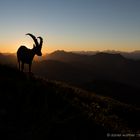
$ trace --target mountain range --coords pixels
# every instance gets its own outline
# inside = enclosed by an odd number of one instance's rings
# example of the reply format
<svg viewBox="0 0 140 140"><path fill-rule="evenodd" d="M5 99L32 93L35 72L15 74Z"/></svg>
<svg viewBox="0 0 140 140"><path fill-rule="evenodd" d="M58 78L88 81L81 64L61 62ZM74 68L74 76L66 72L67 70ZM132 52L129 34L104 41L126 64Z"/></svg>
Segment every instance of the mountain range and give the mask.
<svg viewBox="0 0 140 140"><path fill-rule="evenodd" d="M139 60L140 58L140 51L138 50L130 52L117 51L113 50L107 50L103 51L73 51L73 53L82 54L89 55L93 55L101 52L115 54L120 54L125 57L131 59Z"/></svg>
<svg viewBox="0 0 140 140"><path fill-rule="evenodd" d="M51 80L62 81L67 83L73 86L79 87L85 90L86 90L98 93L97 94L113 98L120 101L137 106L140 106L139 100L140 96L140 72L139 74L140 68L140 60L129 59L118 53L99 52L92 55L83 54L79 54L71 52L60 51L56 51L44 57L44 60L40 61L34 61L32 71L36 74ZM12 59L8 56L1 54L2 57L0 57L0 62L6 62L10 63L10 62L16 66L17 65L16 60L16 58Z"/></svg>
<svg viewBox="0 0 140 140"><path fill-rule="evenodd" d="M74 54L76 53L61 51L56 51L46 57L46 60L39 62L35 63L33 68L35 73L45 77L49 79L57 80L66 82L72 85L91 91L96 91L98 94L111 97L124 102L129 103L140 106L139 100L140 96L140 83L140 61L126 58L120 54L104 53L99 53L92 55Z"/></svg>
<svg viewBox="0 0 140 140"><path fill-rule="evenodd" d="M119 81L123 83L126 83L134 85L139 86L140 82L140 72L139 74L140 68L140 61L138 60L127 59L120 54L99 53L98 53L94 55L83 55L79 54L69 53L62 51L57 51L47 56L46 60L43 61L35 64L35 71L39 71L40 70L43 75L43 71L47 73L48 71L48 77L50 73L54 71L59 77L59 74L63 73L63 74L67 73L66 76L70 77L72 76L75 81L79 78L79 81L81 81L81 83L86 82L90 82L91 80L98 79L105 79ZM54 68L50 69L50 66ZM43 69L42 65L43 66L45 67ZM41 66L41 71L40 69Z"/></svg>

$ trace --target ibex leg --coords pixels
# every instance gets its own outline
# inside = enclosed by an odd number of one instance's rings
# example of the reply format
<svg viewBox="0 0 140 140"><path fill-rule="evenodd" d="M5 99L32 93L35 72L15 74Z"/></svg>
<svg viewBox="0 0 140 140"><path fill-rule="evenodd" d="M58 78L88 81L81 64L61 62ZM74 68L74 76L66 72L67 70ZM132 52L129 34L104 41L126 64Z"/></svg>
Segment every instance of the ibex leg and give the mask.
<svg viewBox="0 0 140 140"><path fill-rule="evenodd" d="M29 73L31 73L31 65L33 64L29 64Z"/></svg>
<svg viewBox="0 0 140 140"><path fill-rule="evenodd" d="M18 62L19 66L19 72L20 70L20 61Z"/></svg>
<svg viewBox="0 0 140 140"><path fill-rule="evenodd" d="M24 69L24 63L22 63L21 68L22 73Z"/></svg>

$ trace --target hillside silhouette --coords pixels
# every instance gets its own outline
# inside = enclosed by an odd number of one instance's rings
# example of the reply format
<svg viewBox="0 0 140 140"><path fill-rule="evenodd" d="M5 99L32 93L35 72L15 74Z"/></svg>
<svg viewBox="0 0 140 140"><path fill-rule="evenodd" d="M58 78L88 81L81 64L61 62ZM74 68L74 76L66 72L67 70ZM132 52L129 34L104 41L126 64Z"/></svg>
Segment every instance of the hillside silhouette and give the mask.
<svg viewBox="0 0 140 140"><path fill-rule="evenodd" d="M53 139L65 139L69 140L73 139L77 140L98 139L107 139L107 133L140 133L139 123L140 113L140 109L133 106L122 103L110 98L99 96L95 93L91 93L72 86L67 85L66 83L45 79L38 76L32 75L32 76L27 73L21 73L16 69L8 66L0 65L0 86L1 84L0 93L0 111L1 131L5 138L16 139L36 140Z"/></svg>

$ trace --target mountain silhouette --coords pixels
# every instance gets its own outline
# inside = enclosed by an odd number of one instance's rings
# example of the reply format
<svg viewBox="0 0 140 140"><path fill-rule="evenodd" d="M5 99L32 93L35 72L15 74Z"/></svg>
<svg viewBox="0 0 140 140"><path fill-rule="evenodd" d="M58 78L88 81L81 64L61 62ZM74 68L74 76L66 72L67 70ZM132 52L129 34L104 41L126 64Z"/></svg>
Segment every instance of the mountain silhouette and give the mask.
<svg viewBox="0 0 140 140"><path fill-rule="evenodd" d="M5 54L1 53L0 54L0 64L9 64L7 65L11 64L9 65L15 65L15 64L17 61L15 55L10 53Z"/></svg>
<svg viewBox="0 0 140 140"><path fill-rule="evenodd" d="M74 139L78 140L99 139L107 139L107 133L133 133L139 133L139 125L138 123L140 115L140 109L130 105L124 104L113 99L101 96L96 95L96 93L92 93L70 86L65 83L57 81L48 80L35 75L32 76L25 73L20 73L17 69L6 66L0 65L0 86L1 84L0 93L0 112L1 130L2 134L6 139L8 138L17 140L22 139L31 140L58 139Z"/></svg>
<svg viewBox="0 0 140 140"><path fill-rule="evenodd" d="M140 68L140 61L138 60L134 60L126 58L120 54L107 53L101 52L94 54L95 55L76 54L72 52L58 51L56 51L51 54L47 55L45 60L41 61L34 61L33 64L33 73L34 73L41 76L51 80L56 80L65 82L73 86L79 87L86 90L90 91L95 92L100 95L113 98L122 102L134 105L139 107L140 105L139 99L140 97L140 72L139 74ZM16 60L16 58L12 59L2 54L1 53L2 56L0 60L0 62L5 62L6 59L8 65L12 60ZM15 65L17 65L17 61L15 61Z"/></svg>
<svg viewBox="0 0 140 140"><path fill-rule="evenodd" d="M57 51L47 56L46 60L39 63L34 64L34 72L41 75L53 80L57 80L66 82L72 85L91 91L96 91L98 94L115 98L115 99L136 105L140 106L139 100L140 96L138 93L140 93L140 61L136 60L128 59L124 57L120 54L98 53L94 55L82 55L71 53L70 53L63 51ZM117 90L114 88L118 86Z"/></svg>
<svg viewBox="0 0 140 140"><path fill-rule="evenodd" d="M72 56L78 57L76 55L82 56L80 55L90 56L98 54L113 54L111 55L119 54L128 59L139 60L140 60L140 51L138 50L131 52L125 52L112 50L100 51L102 52L98 51L77 51L67 52L63 50L56 50L58 51L54 51L53 53L47 55L46 57L49 58L57 59L58 61L58 57L60 60L60 57L63 58L67 56L69 58L71 57L72 60ZM61 59L61 60L65 61L62 59Z"/></svg>
<svg viewBox="0 0 140 140"><path fill-rule="evenodd" d="M47 55L47 59L55 60L65 62L76 62L74 61L81 62L79 61L83 62L85 59L86 58L87 60L88 56L86 55L78 54L71 52L66 52L62 50L56 50L58 51L54 51L53 53Z"/></svg>
<svg viewBox="0 0 140 140"><path fill-rule="evenodd" d="M130 52L117 51L113 50L107 50L103 51L103 53L116 54L120 54L126 58L136 60L140 60L140 51L138 50L137 50ZM98 53L100 53L100 51L71 51L74 53L79 54L90 55L94 55Z"/></svg>

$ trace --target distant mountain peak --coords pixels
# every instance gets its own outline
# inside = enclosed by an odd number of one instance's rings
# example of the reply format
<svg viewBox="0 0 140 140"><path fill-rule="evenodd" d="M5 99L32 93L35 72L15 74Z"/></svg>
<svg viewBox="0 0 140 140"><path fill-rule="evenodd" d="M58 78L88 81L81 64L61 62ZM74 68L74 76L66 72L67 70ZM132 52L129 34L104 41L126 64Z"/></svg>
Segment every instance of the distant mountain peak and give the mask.
<svg viewBox="0 0 140 140"><path fill-rule="evenodd" d="M69 53L63 50L57 50L51 53L52 54L62 54Z"/></svg>
<svg viewBox="0 0 140 140"><path fill-rule="evenodd" d="M58 53L65 52L67 51L61 50L57 50L51 53Z"/></svg>
<svg viewBox="0 0 140 140"><path fill-rule="evenodd" d="M72 52L68 52L64 50L57 50L53 52L49 55L80 55Z"/></svg>

